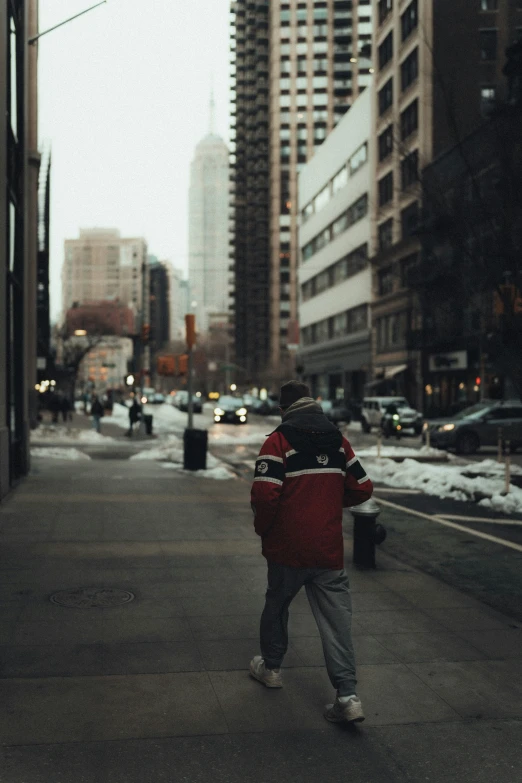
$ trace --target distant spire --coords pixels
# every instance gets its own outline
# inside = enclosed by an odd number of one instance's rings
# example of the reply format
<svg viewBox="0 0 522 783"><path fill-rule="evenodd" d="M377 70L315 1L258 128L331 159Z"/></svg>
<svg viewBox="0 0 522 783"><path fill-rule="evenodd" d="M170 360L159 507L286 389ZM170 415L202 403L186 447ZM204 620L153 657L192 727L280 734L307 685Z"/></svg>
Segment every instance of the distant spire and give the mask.
<svg viewBox="0 0 522 783"><path fill-rule="evenodd" d="M209 125L209 132L211 135L215 134L215 106L214 89L213 82L211 86L210 102Z"/></svg>

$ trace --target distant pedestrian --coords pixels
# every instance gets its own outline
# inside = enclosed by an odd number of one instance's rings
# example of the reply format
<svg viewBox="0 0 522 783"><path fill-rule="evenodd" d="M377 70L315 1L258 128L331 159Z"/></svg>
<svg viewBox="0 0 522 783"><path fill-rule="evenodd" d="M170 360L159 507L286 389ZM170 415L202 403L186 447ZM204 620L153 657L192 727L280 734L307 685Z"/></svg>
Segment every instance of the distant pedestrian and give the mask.
<svg viewBox="0 0 522 783"><path fill-rule="evenodd" d="M67 423L71 409L71 405L69 400L67 396L63 395L60 401L60 407L63 423Z"/></svg>
<svg viewBox="0 0 522 783"><path fill-rule="evenodd" d="M91 403L91 414L93 427L99 434L101 430L101 419L104 414L104 408L102 404L97 395L93 395Z"/></svg>
<svg viewBox="0 0 522 783"><path fill-rule="evenodd" d="M337 693L335 702L326 706L324 717L333 722L365 720L361 703L357 695L355 662L351 633L351 601L349 581L344 566L342 519L343 508L359 504L371 498L373 486L347 440L326 417L320 405L311 398L308 386L297 381L290 381L281 387L280 404L282 423L266 440L257 459L251 496L255 530L262 540L262 552L268 562L268 586L260 626L261 655L255 656L250 664L250 674L269 688L282 688L281 666L288 646L289 606L303 585L321 636L328 676Z"/></svg>
<svg viewBox="0 0 522 783"><path fill-rule="evenodd" d="M52 424L58 424L59 415L61 408L61 402L59 394L52 392L49 397L48 408L52 415Z"/></svg>
<svg viewBox="0 0 522 783"><path fill-rule="evenodd" d="M135 397L129 411L129 429L128 434L130 438L132 436L135 425L140 421L142 412L142 407L138 402Z"/></svg>

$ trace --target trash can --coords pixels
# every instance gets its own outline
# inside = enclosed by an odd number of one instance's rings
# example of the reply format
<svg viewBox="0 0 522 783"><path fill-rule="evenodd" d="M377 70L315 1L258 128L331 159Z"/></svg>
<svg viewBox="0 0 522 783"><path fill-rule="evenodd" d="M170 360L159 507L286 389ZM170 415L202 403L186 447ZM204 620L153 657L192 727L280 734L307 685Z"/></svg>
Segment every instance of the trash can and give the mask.
<svg viewBox="0 0 522 783"><path fill-rule="evenodd" d="M351 507L350 511L353 516L354 521L353 532L353 560L354 564L368 568L375 568L375 545L383 543L386 537L386 529L376 521L380 513L380 507L374 499L369 500L357 506Z"/></svg>
<svg viewBox="0 0 522 783"><path fill-rule="evenodd" d="M145 414L143 417L144 427L145 425L145 431L147 435L152 435L153 433L153 416L150 414Z"/></svg>
<svg viewBox="0 0 522 783"><path fill-rule="evenodd" d="M186 429L184 433L184 470L206 470L208 433L207 430L195 429Z"/></svg>

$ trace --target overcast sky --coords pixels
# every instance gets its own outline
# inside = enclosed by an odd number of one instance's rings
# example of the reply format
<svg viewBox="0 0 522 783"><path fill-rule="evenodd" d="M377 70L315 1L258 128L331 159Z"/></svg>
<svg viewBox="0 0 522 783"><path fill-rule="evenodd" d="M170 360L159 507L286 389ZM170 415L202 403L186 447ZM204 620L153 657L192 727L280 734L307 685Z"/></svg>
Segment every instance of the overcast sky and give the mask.
<svg viewBox="0 0 522 783"><path fill-rule="evenodd" d="M171 260L178 268L187 269L187 239L189 169L194 146L208 132L210 88L213 81L216 103L216 131L228 140L229 58L229 0L113 0L42 38L39 44L39 139L52 145L51 218L51 305L53 319L59 315L61 299L61 271L64 239L77 237L79 227L117 227L124 236L145 236L151 254ZM40 27L41 31L94 4L97 0L40 0Z"/></svg>

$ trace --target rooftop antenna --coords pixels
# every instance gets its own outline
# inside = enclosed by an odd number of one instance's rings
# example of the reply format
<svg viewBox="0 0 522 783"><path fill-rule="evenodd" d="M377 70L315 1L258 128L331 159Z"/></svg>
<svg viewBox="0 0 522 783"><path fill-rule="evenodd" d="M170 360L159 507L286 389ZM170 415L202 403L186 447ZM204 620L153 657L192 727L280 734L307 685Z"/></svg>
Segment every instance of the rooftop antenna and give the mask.
<svg viewBox="0 0 522 783"><path fill-rule="evenodd" d="M210 102L209 125L209 131L211 135L215 135L215 103L214 92L213 79L212 81L211 87Z"/></svg>

